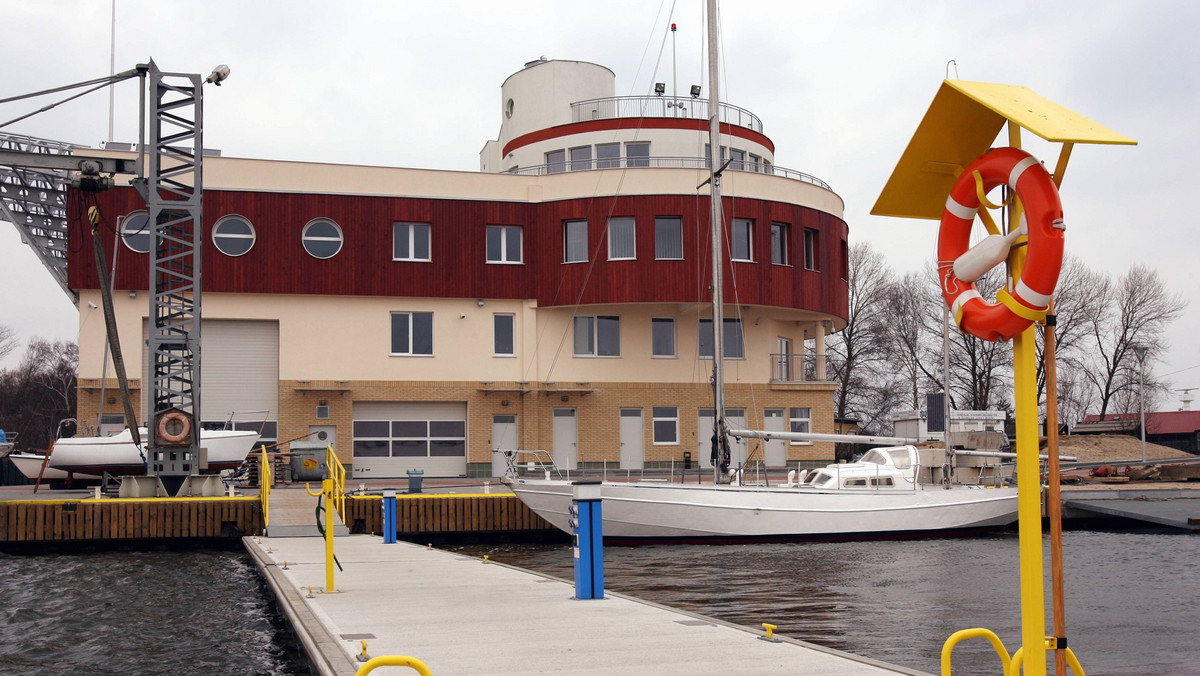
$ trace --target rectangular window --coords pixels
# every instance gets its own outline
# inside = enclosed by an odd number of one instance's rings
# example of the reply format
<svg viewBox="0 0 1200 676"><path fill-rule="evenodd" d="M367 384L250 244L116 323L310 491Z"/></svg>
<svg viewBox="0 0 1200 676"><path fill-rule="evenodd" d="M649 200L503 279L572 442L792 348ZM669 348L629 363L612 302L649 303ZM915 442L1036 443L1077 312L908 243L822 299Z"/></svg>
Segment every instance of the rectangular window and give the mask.
<svg viewBox="0 0 1200 676"><path fill-rule="evenodd" d="M545 152L546 173L550 174L566 172L566 151L560 150Z"/></svg>
<svg viewBox="0 0 1200 676"><path fill-rule="evenodd" d="M591 146L583 146L570 149L570 171L580 171L592 169L592 150Z"/></svg>
<svg viewBox="0 0 1200 676"><path fill-rule="evenodd" d="M596 166L598 169L611 168L619 168L621 164L620 162L621 144L619 143L596 144Z"/></svg>
<svg viewBox="0 0 1200 676"><path fill-rule="evenodd" d="M653 445L677 445L679 442L678 407L670 406L654 406L652 415Z"/></svg>
<svg viewBox="0 0 1200 676"><path fill-rule="evenodd" d="M818 234L816 230L808 229L804 229L804 265L806 270L816 270L816 254L818 243Z"/></svg>
<svg viewBox="0 0 1200 676"><path fill-rule="evenodd" d="M763 163L763 167L762 169L763 173L773 174L773 170L772 163L764 158Z"/></svg>
<svg viewBox="0 0 1200 676"><path fill-rule="evenodd" d="M811 430L811 408L798 408L794 407L789 409L789 431L799 433L809 433ZM791 445L809 445L813 442L801 441L790 441Z"/></svg>
<svg viewBox="0 0 1200 676"><path fill-rule="evenodd" d="M620 318L616 316L576 316L574 320L574 356L583 356L620 357Z"/></svg>
<svg viewBox="0 0 1200 676"><path fill-rule="evenodd" d="M462 457L466 455L466 422L459 420L442 421L436 420L405 420L385 421L353 421L353 453L355 457L442 457L455 456Z"/></svg>
<svg viewBox="0 0 1200 676"><path fill-rule="evenodd" d="M711 167L711 160L712 156L711 149L711 144L705 144L705 151L706 167ZM727 150L727 146L721 146L720 151L721 157L717 168L720 168L724 163L726 158Z"/></svg>
<svg viewBox="0 0 1200 676"><path fill-rule="evenodd" d="M393 312L391 316L391 354L403 356L425 356L433 354L432 346L433 312Z"/></svg>
<svg viewBox="0 0 1200 676"><path fill-rule="evenodd" d="M724 356L728 359L739 359L744 358L744 345L741 320L736 318L725 318L723 335L724 345ZM712 358L714 351L714 342L712 324L712 319L699 319L699 355L703 358Z"/></svg>
<svg viewBox="0 0 1200 676"><path fill-rule="evenodd" d="M609 260L631 260L636 259L636 234L635 221L634 217L613 217L608 219Z"/></svg>
<svg viewBox="0 0 1200 676"><path fill-rule="evenodd" d="M674 318L652 318L652 357L676 357L675 322Z"/></svg>
<svg viewBox="0 0 1200 676"><path fill-rule="evenodd" d="M683 260L682 223L682 217L655 217L655 260Z"/></svg>
<svg viewBox="0 0 1200 676"><path fill-rule="evenodd" d="M846 241L842 240L840 243L840 256L842 269L841 272L841 279L848 280L849 274L849 262L848 245Z"/></svg>
<svg viewBox="0 0 1200 676"><path fill-rule="evenodd" d="M731 232L730 237L731 261L753 262L752 247L752 234L753 222L747 219L733 219L731 223Z"/></svg>
<svg viewBox="0 0 1200 676"><path fill-rule="evenodd" d="M771 230L771 247L772 263L776 265L789 265L788 246L790 228L789 225L781 223L772 223Z"/></svg>
<svg viewBox="0 0 1200 676"><path fill-rule="evenodd" d="M581 262L588 261L587 220L572 220L563 222L564 263Z"/></svg>
<svg viewBox="0 0 1200 676"><path fill-rule="evenodd" d="M515 315L511 314L494 314L494 356L515 356Z"/></svg>
<svg viewBox="0 0 1200 676"><path fill-rule="evenodd" d="M486 259L488 263L497 263L518 264L522 263L522 226L487 226L486 233Z"/></svg>
<svg viewBox="0 0 1200 676"><path fill-rule="evenodd" d="M762 169L761 165L762 161L761 157L752 153L749 156L749 166L746 168L750 171L756 172L760 172Z"/></svg>
<svg viewBox="0 0 1200 676"><path fill-rule="evenodd" d="M393 261L430 261L430 224L403 223L393 223Z"/></svg>
<svg viewBox="0 0 1200 676"><path fill-rule="evenodd" d="M625 147L626 149L627 167L649 167L650 147L650 143L646 142L640 142L638 143L626 143Z"/></svg>
<svg viewBox="0 0 1200 676"><path fill-rule="evenodd" d="M730 169L737 170L745 170L745 151L738 149L730 149Z"/></svg>

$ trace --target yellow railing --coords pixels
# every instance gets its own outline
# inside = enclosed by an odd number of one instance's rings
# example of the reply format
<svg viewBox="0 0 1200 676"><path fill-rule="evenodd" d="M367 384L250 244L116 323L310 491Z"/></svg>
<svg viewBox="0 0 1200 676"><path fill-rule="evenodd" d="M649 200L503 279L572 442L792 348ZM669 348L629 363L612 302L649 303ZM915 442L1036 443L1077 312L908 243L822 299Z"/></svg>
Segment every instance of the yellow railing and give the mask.
<svg viewBox="0 0 1200 676"><path fill-rule="evenodd" d="M261 505L263 516L263 526L265 530L269 525L269 496L273 480L272 468L268 456L265 443L261 448L261 453L259 465L259 480Z"/></svg>
<svg viewBox="0 0 1200 676"><path fill-rule="evenodd" d="M1002 673L1006 676L1020 676L1023 659L1023 648L1020 648L1010 657L1005 646L996 634L988 629L980 628L973 628L956 632L949 637L944 644L941 654L941 670L942 676L951 676L952 672L951 663L951 657L954 647L963 640L974 638L985 638L989 641L1000 658L1003 666ZM1063 648L1067 664L1074 676L1086 676L1085 672L1070 648ZM1044 648L1048 650L1054 650L1058 648L1056 638L1047 638Z"/></svg>
<svg viewBox="0 0 1200 676"><path fill-rule="evenodd" d="M337 510L338 514L345 523L345 489L346 471L344 466L338 459L331 446L327 446L327 464L329 476L333 481L333 493L330 499L331 505Z"/></svg>
<svg viewBox="0 0 1200 676"><path fill-rule="evenodd" d="M394 655L374 657L364 663L356 672L355 676L365 676L378 667L387 666L404 666L409 667L418 672L422 676L432 676L432 673L426 665L420 660L414 657Z"/></svg>

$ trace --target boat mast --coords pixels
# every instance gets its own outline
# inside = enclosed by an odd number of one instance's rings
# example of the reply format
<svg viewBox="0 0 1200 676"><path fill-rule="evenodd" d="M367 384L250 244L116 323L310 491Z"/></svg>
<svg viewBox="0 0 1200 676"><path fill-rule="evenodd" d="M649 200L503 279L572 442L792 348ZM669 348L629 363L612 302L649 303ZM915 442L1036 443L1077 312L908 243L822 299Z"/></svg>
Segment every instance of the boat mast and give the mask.
<svg viewBox="0 0 1200 676"><path fill-rule="evenodd" d="M708 73L709 77L709 142L710 194L711 211L710 216L712 277L713 380L716 436L718 457L714 464L714 479L718 484L721 479L721 467L729 463L728 443L725 434L724 370L723 365L724 350L723 329L723 280L722 209L720 185L721 172L719 87L717 12L717 0L707 0Z"/></svg>

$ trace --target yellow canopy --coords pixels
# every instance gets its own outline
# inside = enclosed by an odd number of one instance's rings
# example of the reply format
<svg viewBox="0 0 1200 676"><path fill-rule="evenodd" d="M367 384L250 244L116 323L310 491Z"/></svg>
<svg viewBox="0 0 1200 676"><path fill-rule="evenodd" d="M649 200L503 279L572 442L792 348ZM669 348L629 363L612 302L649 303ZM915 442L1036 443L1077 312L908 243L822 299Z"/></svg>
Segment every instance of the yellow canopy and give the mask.
<svg viewBox="0 0 1200 676"><path fill-rule="evenodd" d="M1135 141L1103 126L1022 86L945 80L871 211L875 215L930 219L941 219L945 201L960 170L991 147L1006 121L1010 121L1051 142L1136 145Z"/></svg>

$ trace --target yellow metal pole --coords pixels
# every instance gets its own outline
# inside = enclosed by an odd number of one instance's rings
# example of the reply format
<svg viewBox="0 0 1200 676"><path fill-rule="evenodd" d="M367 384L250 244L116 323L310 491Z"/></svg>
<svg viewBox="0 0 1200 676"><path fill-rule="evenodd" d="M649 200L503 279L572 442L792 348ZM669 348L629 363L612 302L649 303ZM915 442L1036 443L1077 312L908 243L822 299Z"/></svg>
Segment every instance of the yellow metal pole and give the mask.
<svg viewBox="0 0 1200 676"><path fill-rule="evenodd" d="M1044 575L1041 518L1041 496L1038 435L1038 401L1036 375L1036 328L1032 325L1013 339L1014 363L1014 389L1017 447L1018 518L1021 591L1022 641L1026 676L1046 676ZM1018 247L1010 258L1010 279L1019 279L1026 255L1026 247ZM1008 125L1010 147L1021 148L1020 126L1010 121ZM1009 212L1010 231L1018 226L1021 209L1019 204Z"/></svg>
<svg viewBox="0 0 1200 676"><path fill-rule="evenodd" d="M326 499L325 518L326 588L327 593L336 591L334 579L334 528L335 520L333 514L333 487L334 481L330 479L324 479L322 488ZM1036 452L1034 456L1036 462Z"/></svg>

